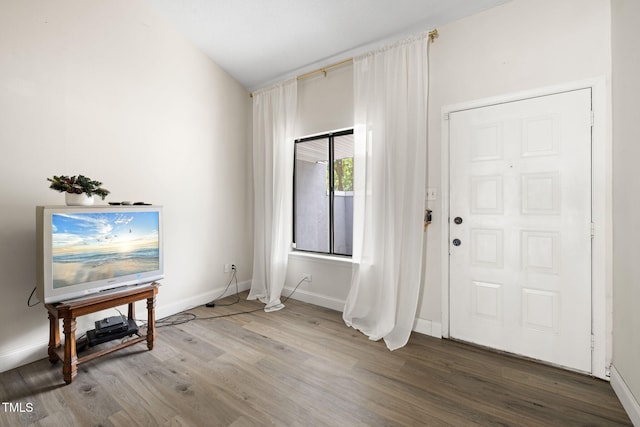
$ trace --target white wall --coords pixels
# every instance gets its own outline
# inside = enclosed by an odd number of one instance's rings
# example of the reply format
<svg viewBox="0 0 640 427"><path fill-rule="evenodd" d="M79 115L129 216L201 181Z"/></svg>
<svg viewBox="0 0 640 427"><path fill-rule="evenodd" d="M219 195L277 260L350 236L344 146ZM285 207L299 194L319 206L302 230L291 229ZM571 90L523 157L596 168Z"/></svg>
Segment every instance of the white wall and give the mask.
<svg viewBox="0 0 640 427"><path fill-rule="evenodd" d="M64 203L63 195L48 189L46 178L55 174L84 174L101 181L112 193L106 201L143 201L164 205L165 221L166 278L158 296L157 313L160 317L206 301L225 287L230 275L223 273L223 263L236 263L241 283L250 279L252 260L251 198L249 190L251 102L245 89L184 39L141 0L67 0L63 2L22 1L2 2L0 9L0 213L0 278L3 295L0 301L0 371L46 356L47 316L42 305L27 309L26 300L35 284L35 205ZM86 317L81 324L89 328L93 319Z"/></svg>
<svg viewBox="0 0 640 427"><path fill-rule="evenodd" d="M320 74L298 81L298 113L296 121L296 137L302 137L325 132L353 127L353 85L352 66L348 64L328 72L326 77ZM312 283L304 282L297 289L293 298L342 311L349 289L351 277L351 260L338 260L334 258L296 253L290 256L285 287L283 295L288 296L306 272L312 275Z"/></svg>
<svg viewBox="0 0 640 427"><path fill-rule="evenodd" d="M430 77L428 186L441 190L441 113L443 106L494 96L603 76L610 82L610 0L515 0L506 4L438 28L440 36L430 47ZM429 202L429 208L434 211L433 223L428 228L426 240L426 273L418 314L417 330L438 336L442 313L442 264L443 260L441 226L442 216L441 195L438 191L437 201ZM331 86L344 93L352 94L351 66L341 75L331 70L326 79L320 77L310 81L303 80L299 90L299 101L303 107L299 121L305 123L300 127L307 133L317 133L335 128L352 126L353 109L351 103L339 111L334 111L328 124L314 122L307 126L312 94L334 91ZM332 299L345 300L351 276L343 269L335 269L330 265L318 264L314 274L314 292ZM295 284L303 271L298 262L290 263L288 286ZM339 120L335 114L344 114ZM308 263L304 268L313 268ZM317 107L323 112L327 108Z"/></svg>
<svg viewBox="0 0 640 427"><path fill-rule="evenodd" d="M298 81L298 112L296 120L296 137L303 137L335 130L353 127L353 68L350 62L327 72L326 76L320 73Z"/></svg>
<svg viewBox="0 0 640 427"><path fill-rule="evenodd" d="M608 0L515 0L509 3L439 28L440 36L431 47L430 56L431 94L429 120L429 187L442 188L441 146L442 107L462 102L602 76L610 83L610 9ZM441 286L443 253L441 247L441 217L442 207L440 198L430 204L435 213L434 223L429 228L427 259L427 278L419 317L426 319L441 319Z"/></svg>
<svg viewBox="0 0 640 427"><path fill-rule="evenodd" d="M640 181L638 177L638 161L640 157L640 145L638 141L638 124L640 120L640 37L640 3L632 0L613 0L612 5L613 108L613 153L614 187L613 192L614 214L614 278L613 364L628 389L634 410L627 408L630 414L635 413L635 421L640 426L640 333L640 311L638 307L640 300L640 264L638 260L638 241L640 241L640 226L638 222L638 212L640 212Z"/></svg>

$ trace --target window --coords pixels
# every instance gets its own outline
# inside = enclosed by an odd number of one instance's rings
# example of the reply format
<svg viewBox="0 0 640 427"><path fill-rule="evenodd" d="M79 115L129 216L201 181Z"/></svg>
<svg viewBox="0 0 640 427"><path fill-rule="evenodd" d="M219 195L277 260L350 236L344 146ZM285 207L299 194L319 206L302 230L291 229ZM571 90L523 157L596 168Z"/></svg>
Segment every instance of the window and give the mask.
<svg viewBox="0 0 640 427"><path fill-rule="evenodd" d="M348 256L352 255L353 205L353 129L295 140L294 191L294 243L297 250Z"/></svg>

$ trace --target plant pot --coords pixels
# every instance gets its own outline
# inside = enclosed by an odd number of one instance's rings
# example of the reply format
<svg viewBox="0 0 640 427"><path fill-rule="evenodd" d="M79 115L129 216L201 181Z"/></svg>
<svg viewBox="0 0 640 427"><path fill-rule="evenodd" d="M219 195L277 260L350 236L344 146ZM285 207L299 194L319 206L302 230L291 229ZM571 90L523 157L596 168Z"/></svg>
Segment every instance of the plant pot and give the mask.
<svg viewBox="0 0 640 427"><path fill-rule="evenodd" d="M65 195L65 202L67 206L89 206L94 204L94 196L89 196L85 193L78 194L74 193L70 193L66 192Z"/></svg>

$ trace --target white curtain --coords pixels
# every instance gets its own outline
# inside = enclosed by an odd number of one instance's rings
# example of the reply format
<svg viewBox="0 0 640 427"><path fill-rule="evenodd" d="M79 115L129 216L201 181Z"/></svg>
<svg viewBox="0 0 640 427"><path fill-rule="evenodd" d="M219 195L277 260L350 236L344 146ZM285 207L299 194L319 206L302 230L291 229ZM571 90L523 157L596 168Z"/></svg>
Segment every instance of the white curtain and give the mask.
<svg viewBox="0 0 640 427"><path fill-rule="evenodd" d="M294 133L297 99L297 81L293 80L253 93L253 166L254 188L254 247L253 278L248 299L258 299L266 304L265 311L271 311L284 307L280 300L281 293L284 286L289 251L292 240L292 212Z"/></svg>
<svg viewBox="0 0 640 427"><path fill-rule="evenodd" d="M345 323L361 331L373 340L383 339L389 349L394 350L407 344L414 323L421 283L423 252L423 225L425 202L427 130L428 52L428 37L426 33L394 45L354 59L354 112L355 116L354 179L354 234L352 283L343 314Z"/></svg>

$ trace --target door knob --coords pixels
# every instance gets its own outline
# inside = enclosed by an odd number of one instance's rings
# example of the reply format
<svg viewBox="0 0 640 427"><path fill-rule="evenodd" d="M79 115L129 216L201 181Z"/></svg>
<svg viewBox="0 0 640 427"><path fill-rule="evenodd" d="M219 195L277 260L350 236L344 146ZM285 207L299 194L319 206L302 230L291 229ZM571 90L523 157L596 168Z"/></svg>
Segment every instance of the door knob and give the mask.
<svg viewBox="0 0 640 427"><path fill-rule="evenodd" d="M464 221L463 220L461 217L455 217L454 222L459 225L460 224Z"/></svg>
<svg viewBox="0 0 640 427"><path fill-rule="evenodd" d="M453 243L454 246L460 246L461 244L461 240L456 238L457 239L454 239L452 243Z"/></svg>

